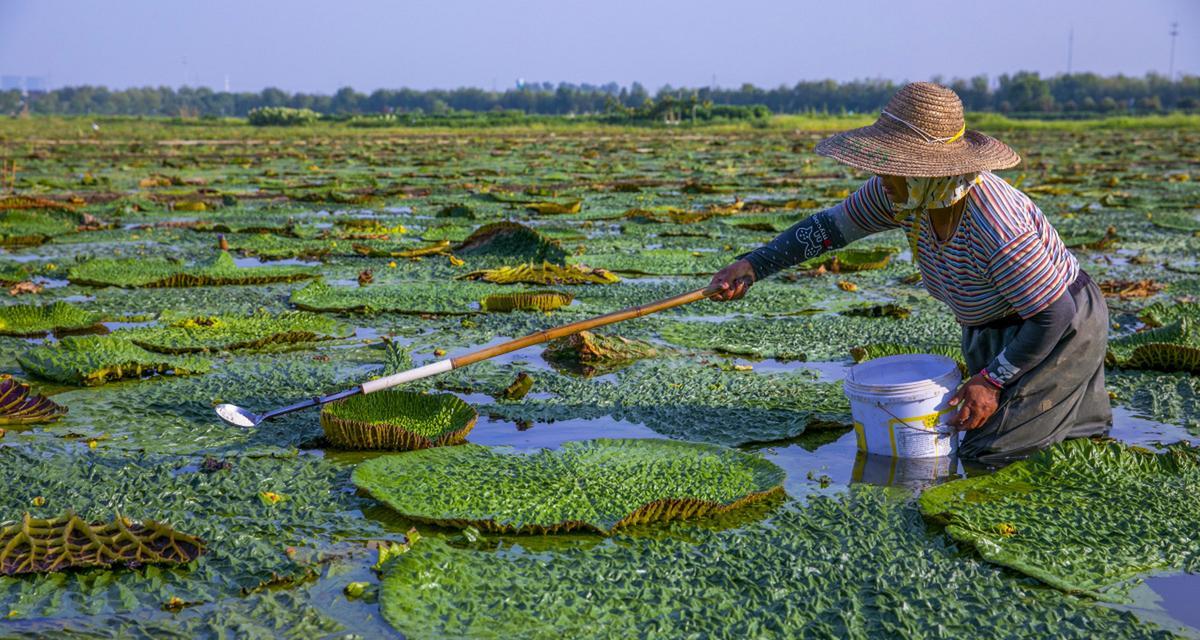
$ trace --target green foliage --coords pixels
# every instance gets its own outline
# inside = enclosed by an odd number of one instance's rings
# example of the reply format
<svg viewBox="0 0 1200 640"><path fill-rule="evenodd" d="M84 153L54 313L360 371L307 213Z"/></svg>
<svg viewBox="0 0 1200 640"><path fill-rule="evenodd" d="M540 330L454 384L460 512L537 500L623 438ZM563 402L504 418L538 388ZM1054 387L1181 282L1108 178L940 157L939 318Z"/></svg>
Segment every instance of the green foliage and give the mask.
<svg viewBox="0 0 1200 640"><path fill-rule="evenodd" d="M0 246L26 246L43 244L53 237L75 232L78 223L73 215L58 212L33 209L35 210L0 210Z"/></svg>
<svg viewBox="0 0 1200 640"><path fill-rule="evenodd" d="M862 249L854 248L844 249L819 256L799 265L800 269L815 269L822 266L827 270L835 273L864 271L882 269L888 265L892 257L896 252L893 248Z"/></svg>
<svg viewBox="0 0 1200 640"><path fill-rule="evenodd" d="M630 339L615 335L598 334L588 331L584 331L551 341L543 351L543 358L555 365L589 375L605 371L610 371L629 364L636 360L653 357L659 355L659 349L644 341Z"/></svg>
<svg viewBox="0 0 1200 640"><path fill-rule="evenodd" d="M113 337L122 337L147 350L169 354L256 349L276 344L294 344L349 337L355 333L352 326L315 314L303 312L287 312L277 315L260 312L248 316L226 315L183 317L171 320L165 326L119 331Z"/></svg>
<svg viewBox="0 0 1200 640"><path fill-rule="evenodd" d="M565 252L557 241L548 239L538 232L519 223L507 221L502 221L484 225L478 228L454 248L455 253L464 256L484 256L501 258L508 261L541 262L561 263L566 256Z"/></svg>
<svg viewBox="0 0 1200 640"><path fill-rule="evenodd" d="M1184 533L1200 529L1200 450L1180 443L1159 454L1118 443L1078 439L1065 442L992 474L950 482L927 490L920 499L922 513L946 525L946 534L974 548L983 558L1030 575L1061 589L1086 593L1107 599L1121 599L1121 591L1107 589L1132 577L1159 569L1200 570L1200 543L1195 536Z"/></svg>
<svg viewBox="0 0 1200 640"><path fill-rule="evenodd" d="M497 311L502 312L519 311L537 311L548 312L569 305L575 297L570 294L548 290L516 293L502 293L487 295L479 304L484 311Z"/></svg>
<svg viewBox="0 0 1200 640"><path fill-rule="evenodd" d="M822 315L792 319L773 319L751 318L732 320L720 323L688 322L675 322L665 325L660 332L664 340L683 346L708 349L725 353L765 358L820 360L842 360L851 348L860 346L865 336L881 343L894 343L933 348L946 342L947 337L957 336L961 330L951 317L921 313L905 319L883 321L872 318Z"/></svg>
<svg viewBox="0 0 1200 640"><path fill-rule="evenodd" d="M309 124L316 121L321 115L309 109L302 109L283 107L257 107L247 112L247 121L254 126L300 126Z"/></svg>
<svg viewBox="0 0 1200 640"><path fill-rule="evenodd" d="M478 412L453 394L427 394L396 389L389 389L365 395L356 395L324 406L319 417L326 436L336 447L347 449L372 449L413 450L457 444L463 441L475 424Z"/></svg>
<svg viewBox="0 0 1200 640"><path fill-rule="evenodd" d="M710 275L735 260L731 254L724 252L699 252L676 249L650 249L624 253L589 253L569 258L570 263L600 266L611 271L621 273L649 275Z"/></svg>
<svg viewBox="0 0 1200 640"><path fill-rule="evenodd" d="M487 406L484 410L493 417L540 422L610 416L614 419L644 424L661 434L680 439L733 446L747 443L781 440L796 437L808 429L850 425L849 406L839 383L816 382L810 372L762 374L694 364L688 361L647 360L636 363L616 373L616 380L588 379L548 372L538 376L538 391L552 396Z"/></svg>
<svg viewBox="0 0 1200 640"><path fill-rule="evenodd" d="M45 305L15 305L0 307L0 335L33 337L45 335L50 332L59 333L66 333L90 330L99 327L100 315L84 310L69 303L60 301Z"/></svg>
<svg viewBox="0 0 1200 640"><path fill-rule="evenodd" d="M476 637L551 640L566 637L730 638L845 637L872 638L1017 638L1042 628L1056 637L1078 639L1164 637L1170 635L1138 622L1132 614L1098 606L1011 578L998 568L959 554L953 546L930 534L913 504L882 489L860 485L839 496L816 496L775 509L769 521L720 532L682 522L670 526L671 536L615 536L599 542L579 541L545 553L527 549L528 545L503 542L497 547L456 548L435 539L424 538L386 568L379 602L385 619L410 638Z"/></svg>
<svg viewBox="0 0 1200 640"><path fill-rule="evenodd" d="M177 568L148 566L133 570L93 571L0 578L0 606L12 621L50 616L109 615L126 612L149 616L175 598L187 603L227 601L271 585L285 585L314 575L321 560L306 550L345 536L383 536L378 526L358 513L370 503L342 490L348 481L348 472L314 456L234 458L229 468L205 472L198 458L105 453L101 451L71 453L48 451L32 452L0 447L0 472L10 484L0 498L0 518L17 518L29 511L35 518L52 517L69 508L87 522L111 518L114 510L133 521L159 520L204 540L207 551L194 562ZM267 506L257 496L266 489L286 496L290 499ZM299 551L289 555L288 546Z"/></svg>
<svg viewBox="0 0 1200 640"><path fill-rule="evenodd" d="M522 283L544 285L614 284L620 280L618 276L602 268L593 268L578 264L567 266L562 266L544 262L540 265L525 264L481 270L467 274L464 278L481 280L501 284L513 284Z"/></svg>
<svg viewBox="0 0 1200 640"><path fill-rule="evenodd" d="M0 425L48 423L58 420L66 414L68 409L39 394L33 394L29 386L16 380L9 374L0 375Z"/></svg>
<svg viewBox="0 0 1200 640"><path fill-rule="evenodd" d="M318 277L313 270L305 267L275 266L245 268L237 266L233 258L227 252L220 252L210 260L191 265L160 258L138 259L95 259L71 268L68 272L68 278L72 283L93 286L111 286L131 288L144 287L186 287L220 285L246 285L279 282L291 282Z"/></svg>
<svg viewBox="0 0 1200 640"><path fill-rule="evenodd" d="M46 573L74 569L123 565L136 568L148 564L187 564L203 553L204 545L202 540L175 530L168 525L151 520L136 522L118 515L110 522L88 522L69 511L55 518L35 518L26 512L20 521L0 526L0 576L28 573Z"/></svg>
<svg viewBox="0 0 1200 640"><path fill-rule="evenodd" d="M905 354L930 354L946 356L956 361L961 371L966 372L965 360L959 345L949 344L942 344L910 345L891 343L873 343L852 348L850 353L855 362L862 362L882 357Z"/></svg>
<svg viewBox="0 0 1200 640"><path fill-rule="evenodd" d="M1200 302L1180 302L1169 304L1159 302L1146 307L1139 312L1139 318L1150 327L1160 327L1185 318L1195 322L1200 322Z"/></svg>
<svg viewBox="0 0 1200 640"><path fill-rule="evenodd" d="M17 357L18 363L30 374L49 380L66 384L92 386L124 378L138 378L148 374L183 375L207 372L211 365L209 361L197 358L165 355L148 351L123 338L115 336L77 336L65 338L56 344L35 347Z"/></svg>
<svg viewBox="0 0 1200 640"><path fill-rule="evenodd" d="M1110 341L1107 359L1109 364L1129 369L1153 369L1167 371L1200 372L1200 321L1185 316L1165 326L1129 335Z"/></svg>
<svg viewBox="0 0 1200 640"><path fill-rule="evenodd" d="M517 533L552 533L584 528L607 534L623 526L664 520L692 518L720 513L781 492L785 473L771 463L750 454L709 445L661 440L599 440L569 442L556 450L544 450L531 454L505 453L471 444L372 459L358 466L352 475L355 484L403 515L421 521Z"/></svg>
<svg viewBox="0 0 1200 640"><path fill-rule="evenodd" d="M411 282L365 287L340 287L328 285L322 282L315 282L293 292L289 301L300 309L322 312L387 313L457 315L477 313L476 302L490 294L502 292L502 288L491 285L458 281L444 282Z"/></svg>

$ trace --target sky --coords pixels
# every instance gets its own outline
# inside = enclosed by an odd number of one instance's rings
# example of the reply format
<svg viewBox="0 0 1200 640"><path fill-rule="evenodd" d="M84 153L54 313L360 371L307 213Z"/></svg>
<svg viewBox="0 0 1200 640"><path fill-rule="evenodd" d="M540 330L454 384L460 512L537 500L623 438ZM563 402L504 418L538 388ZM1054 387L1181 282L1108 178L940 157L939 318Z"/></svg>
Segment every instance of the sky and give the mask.
<svg viewBox="0 0 1200 640"><path fill-rule="evenodd" d="M1140 76L1150 71L1168 73L1171 22L1180 23L1175 54L1175 73L1200 74L1200 0L908 0L774 0L422 0L0 0L0 75L42 76L49 87L89 84L113 87L185 85L254 92L271 85L289 91L331 93L346 85L365 92L380 88L509 88L519 80L627 85L637 80L652 91L664 85L737 87L746 82L769 88L802 80L883 78L898 81L1004 74L1029 69L1047 76L1067 71L1069 34L1073 31L1072 70Z"/></svg>

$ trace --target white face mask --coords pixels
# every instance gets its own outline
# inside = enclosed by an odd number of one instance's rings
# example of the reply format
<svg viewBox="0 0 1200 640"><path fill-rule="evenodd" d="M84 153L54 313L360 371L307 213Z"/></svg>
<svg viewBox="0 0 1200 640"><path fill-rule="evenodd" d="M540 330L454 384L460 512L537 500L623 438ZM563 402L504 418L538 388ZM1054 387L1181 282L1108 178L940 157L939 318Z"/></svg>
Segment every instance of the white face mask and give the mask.
<svg viewBox="0 0 1200 640"><path fill-rule="evenodd" d="M906 203L894 205L897 212L902 217L925 210L949 207L967 195L973 185L979 182L978 172L956 176L925 178L905 177L908 194Z"/></svg>

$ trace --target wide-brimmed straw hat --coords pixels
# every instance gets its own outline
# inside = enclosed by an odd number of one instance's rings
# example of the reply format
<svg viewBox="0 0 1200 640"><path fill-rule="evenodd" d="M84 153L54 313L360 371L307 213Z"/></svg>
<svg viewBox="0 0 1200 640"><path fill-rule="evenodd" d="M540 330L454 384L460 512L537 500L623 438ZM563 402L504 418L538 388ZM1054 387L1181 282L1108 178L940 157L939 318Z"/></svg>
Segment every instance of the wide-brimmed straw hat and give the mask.
<svg viewBox="0 0 1200 640"><path fill-rule="evenodd" d="M820 142L815 148L816 152L851 166L878 174L912 177L938 177L1009 168L1020 163L1020 156L1003 142L979 132L966 129L961 99L951 89L934 83L918 82L905 85L892 97L876 122L872 125L843 132Z"/></svg>

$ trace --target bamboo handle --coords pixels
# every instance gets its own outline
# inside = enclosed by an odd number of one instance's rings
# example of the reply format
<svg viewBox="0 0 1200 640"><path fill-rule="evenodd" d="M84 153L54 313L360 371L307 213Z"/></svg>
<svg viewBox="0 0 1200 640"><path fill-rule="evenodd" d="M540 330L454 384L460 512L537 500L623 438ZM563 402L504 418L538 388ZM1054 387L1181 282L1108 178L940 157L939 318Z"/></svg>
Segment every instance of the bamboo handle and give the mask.
<svg viewBox="0 0 1200 640"><path fill-rule="evenodd" d="M628 308L553 328L547 329L497 345L459 356L451 359L452 368L458 368L523 348L598 327L644 316L700 300L711 296L717 290L708 287L653 302Z"/></svg>

